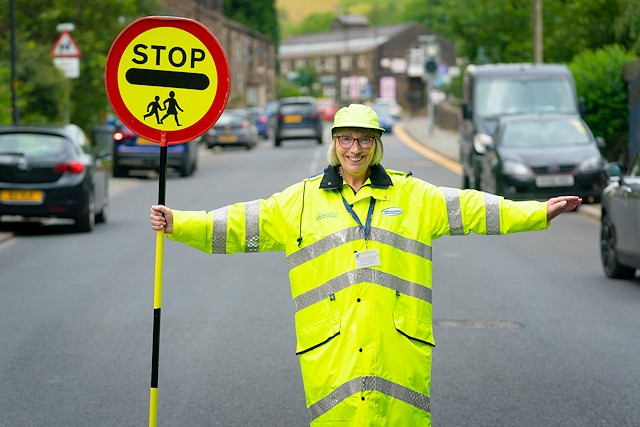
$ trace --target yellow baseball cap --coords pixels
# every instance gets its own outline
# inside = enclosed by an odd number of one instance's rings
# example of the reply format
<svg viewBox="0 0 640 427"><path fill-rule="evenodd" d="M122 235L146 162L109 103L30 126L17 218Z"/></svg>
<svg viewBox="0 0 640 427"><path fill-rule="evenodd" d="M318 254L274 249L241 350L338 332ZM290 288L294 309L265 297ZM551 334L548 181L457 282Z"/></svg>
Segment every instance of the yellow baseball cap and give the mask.
<svg viewBox="0 0 640 427"><path fill-rule="evenodd" d="M373 109L366 105L360 104L352 104L347 107L343 107L335 114L332 131L337 128L350 127L375 129L384 132L384 128L379 126L378 117L377 113Z"/></svg>

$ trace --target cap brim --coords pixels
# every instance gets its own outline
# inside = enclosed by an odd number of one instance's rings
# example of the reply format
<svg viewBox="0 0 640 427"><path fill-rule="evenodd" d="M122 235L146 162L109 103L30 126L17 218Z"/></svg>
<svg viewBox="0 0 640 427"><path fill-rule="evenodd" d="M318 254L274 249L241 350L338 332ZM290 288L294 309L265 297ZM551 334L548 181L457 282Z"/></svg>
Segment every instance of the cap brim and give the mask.
<svg viewBox="0 0 640 427"><path fill-rule="evenodd" d="M364 124L360 122L344 122L346 123L341 123L338 125L334 125L331 129L332 131L337 128L343 128L347 127L354 128L363 128L381 130L379 131L385 132L385 129L377 126Z"/></svg>

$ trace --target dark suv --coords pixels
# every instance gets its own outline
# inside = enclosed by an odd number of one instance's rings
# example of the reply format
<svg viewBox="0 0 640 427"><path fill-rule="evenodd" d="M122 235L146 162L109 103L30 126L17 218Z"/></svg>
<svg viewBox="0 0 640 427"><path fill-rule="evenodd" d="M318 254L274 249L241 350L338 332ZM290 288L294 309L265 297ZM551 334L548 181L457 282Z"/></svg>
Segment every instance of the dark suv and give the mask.
<svg viewBox="0 0 640 427"><path fill-rule="evenodd" d="M315 139L318 144L322 144L322 121L318 109L317 103L313 97L289 97L280 100L275 125L275 137L274 142L276 147L280 146L282 141L286 139Z"/></svg>

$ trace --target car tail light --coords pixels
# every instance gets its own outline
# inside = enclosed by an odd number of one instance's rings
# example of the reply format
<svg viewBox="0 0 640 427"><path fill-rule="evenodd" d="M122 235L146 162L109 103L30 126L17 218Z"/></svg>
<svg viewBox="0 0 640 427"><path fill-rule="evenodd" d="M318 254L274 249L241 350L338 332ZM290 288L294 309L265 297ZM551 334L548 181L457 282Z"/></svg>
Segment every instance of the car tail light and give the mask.
<svg viewBox="0 0 640 427"><path fill-rule="evenodd" d="M79 162L64 162L66 163L61 163L54 167L54 173L63 173L67 172L71 174L80 174L84 169L84 165Z"/></svg>
<svg viewBox="0 0 640 427"><path fill-rule="evenodd" d="M312 119L316 119L318 118L318 114L316 113L312 113L308 116Z"/></svg>
<svg viewBox="0 0 640 427"><path fill-rule="evenodd" d="M243 120L241 125L243 129L244 128L249 128L250 126L250 122L246 120Z"/></svg>
<svg viewBox="0 0 640 427"><path fill-rule="evenodd" d="M115 141L121 141L127 138L130 138L134 136L134 133L129 130L119 130L121 131L116 131L113 135L114 142Z"/></svg>

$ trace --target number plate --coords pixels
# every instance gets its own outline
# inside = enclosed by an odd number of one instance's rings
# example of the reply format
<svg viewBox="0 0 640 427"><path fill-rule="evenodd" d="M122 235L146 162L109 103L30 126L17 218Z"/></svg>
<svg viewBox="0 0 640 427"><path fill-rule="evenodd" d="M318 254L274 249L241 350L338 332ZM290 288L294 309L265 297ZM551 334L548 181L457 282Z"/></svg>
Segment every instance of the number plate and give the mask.
<svg viewBox="0 0 640 427"><path fill-rule="evenodd" d="M219 138L218 137L220 143L230 143L235 142L237 141L237 137L234 135L220 135Z"/></svg>
<svg viewBox="0 0 640 427"><path fill-rule="evenodd" d="M140 145L152 145L156 144L156 143L147 139L140 137L138 137L137 140L137 144Z"/></svg>
<svg viewBox="0 0 640 427"><path fill-rule="evenodd" d="M4 202L15 203L42 203L43 199L43 192L39 190L16 190L4 189L0 191L0 201Z"/></svg>
<svg viewBox="0 0 640 427"><path fill-rule="evenodd" d="M302 120L302 116L298 115L291 115L289 116L284 116L284 122L287 123L294 123L301 122Z"/></svg>
<svg viewBox="0 0 640 427"><path fill-rule="evenodd" d="M541 188L552 187L568 187L574 185L574 175L543 175L536 177L536 186Z"/></svg>

